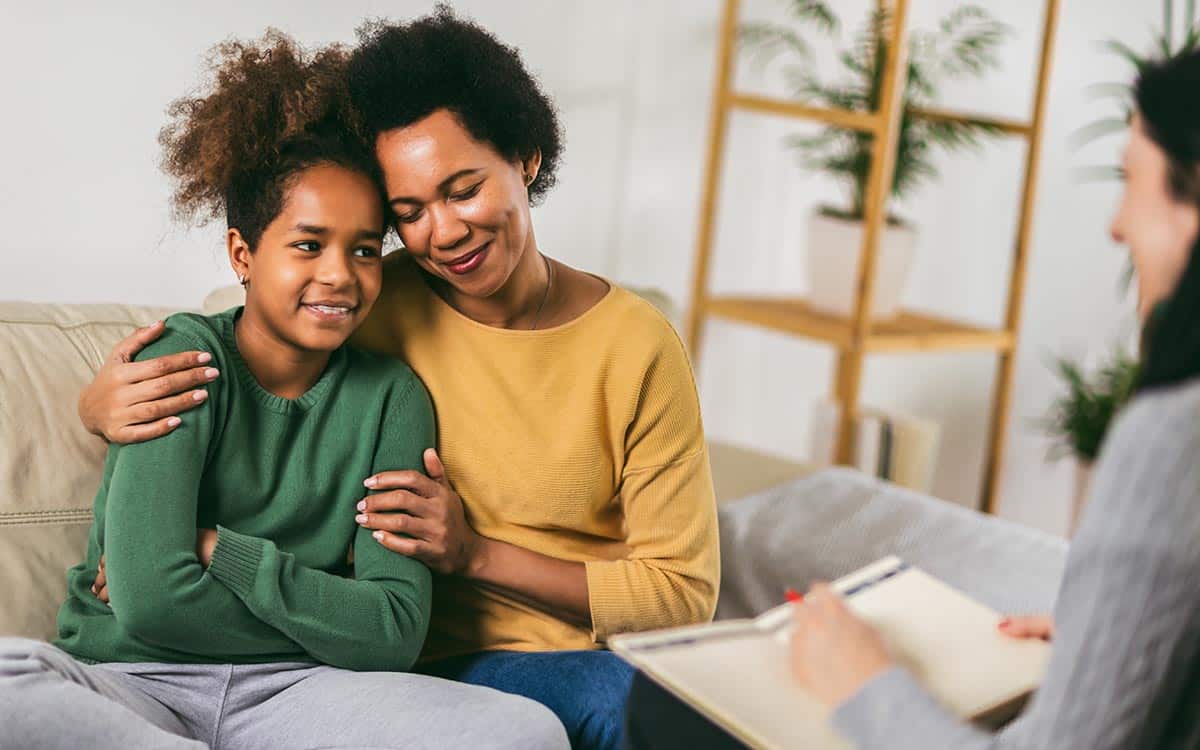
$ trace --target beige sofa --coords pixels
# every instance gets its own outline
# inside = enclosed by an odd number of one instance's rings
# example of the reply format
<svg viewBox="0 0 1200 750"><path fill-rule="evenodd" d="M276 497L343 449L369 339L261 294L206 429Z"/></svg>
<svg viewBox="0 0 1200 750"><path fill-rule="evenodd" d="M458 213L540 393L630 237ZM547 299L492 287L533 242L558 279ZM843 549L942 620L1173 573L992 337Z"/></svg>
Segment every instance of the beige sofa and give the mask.
<svg viewBox="0 0 1200 750"><path fill-rule="evenodd" d="M103 441L85 432L76 416L77 398L115 344L137 326L147 324L171 312L165 309L115 305L71 305L0 302L0 587L0 634L52 639L56 612L65 591L65 571L83 558L94 493L99 482L105 450ZM804 467L733 446L713 444L712 458L719 499L725 500L746 495L804 473ZM236 302L240 289L215 292L203 305L204 310L220 310Z"/></svg>

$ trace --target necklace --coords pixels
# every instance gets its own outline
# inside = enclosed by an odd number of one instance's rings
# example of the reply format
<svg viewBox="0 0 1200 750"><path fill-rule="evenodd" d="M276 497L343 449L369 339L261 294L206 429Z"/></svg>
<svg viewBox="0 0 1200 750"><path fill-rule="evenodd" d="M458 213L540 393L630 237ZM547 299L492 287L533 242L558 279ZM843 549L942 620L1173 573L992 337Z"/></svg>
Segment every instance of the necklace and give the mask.
<svg viewBox="0 0 1200 750"><path fill-rule="evenodd" d="M554 268L546 256L542 255L543 260L547 271L547 282L545 291L542 299L535 313L533 322L529 330L534 330L536 329L543 310L549 298L554 278Z"/></svg>

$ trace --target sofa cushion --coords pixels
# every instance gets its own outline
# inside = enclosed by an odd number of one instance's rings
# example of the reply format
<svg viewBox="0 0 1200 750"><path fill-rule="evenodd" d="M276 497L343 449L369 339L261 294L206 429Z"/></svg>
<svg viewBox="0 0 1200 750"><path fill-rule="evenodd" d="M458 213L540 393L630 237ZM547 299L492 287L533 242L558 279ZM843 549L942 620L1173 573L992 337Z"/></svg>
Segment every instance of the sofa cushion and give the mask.
<svg viewBox="0 0 1200 750"><path fill-rule="evenodd" d="M168 310L116 305L71 305L0 302L0 447L0 591L0 634L45 638L53 634L54 613L65 592L65 571L82 558L95 490L99 483L106 445L83 429L77 417L77 397L115 344L137 326L144 325L167 314Z"/></svg>
<svg viewBox="0 0 1200 750"><path fill-rule="evenodd" d="M783 601L786 587L804 590L816 580L830 581L893 553L1002 613L1050 613L1065 565L1067 546L1065 539L879 481L851 469L829 469L810 477L782 484L759 494L720 507L722 585L717 610L718 619L753 616Z"/></svg>

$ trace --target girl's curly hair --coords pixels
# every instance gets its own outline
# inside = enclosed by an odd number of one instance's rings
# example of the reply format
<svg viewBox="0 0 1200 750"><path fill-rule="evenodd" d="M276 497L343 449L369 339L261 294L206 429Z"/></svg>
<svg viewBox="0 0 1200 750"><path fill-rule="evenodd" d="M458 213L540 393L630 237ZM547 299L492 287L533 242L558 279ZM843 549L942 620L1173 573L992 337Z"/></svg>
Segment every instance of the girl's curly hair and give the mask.
<svg viewBox="0 0 1200 750"><path fill-rule="evenodd" d="M366 145L347 91L345 67L349 55L342 46L331 46L309 53L282 31L269 28L261 38L253 41L230 40L214 46L206 62L211 78L199 93L173 101L168 110L169 121L158 137L163 150L163 170L177 181L171 203L178 219L199 223L225 216L229 228L237 228L251 248L255 248L265 227L279 214L292 180L303 170L319 164L336 164L368 175L377 186L380 182L376 162Z"/></svg>

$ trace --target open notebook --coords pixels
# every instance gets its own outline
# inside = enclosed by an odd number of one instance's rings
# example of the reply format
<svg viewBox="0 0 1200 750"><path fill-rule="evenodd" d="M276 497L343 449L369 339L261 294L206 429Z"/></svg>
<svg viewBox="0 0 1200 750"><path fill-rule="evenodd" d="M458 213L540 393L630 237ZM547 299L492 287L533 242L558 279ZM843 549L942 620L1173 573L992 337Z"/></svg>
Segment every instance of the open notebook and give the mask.
<svg viewBox="0 0 1200 750"><path fill-rule="evenodd" d="M1041 679L1049 652L1048 644L1034 640L1015 640L998 632L999 614L898 558L889 556L833 583L833 588L844 597L850 609L880 630L897 661L909 669L945 706L965 718L995 727L1015 714ZM789 637L792 625L792 605L784 604L750 620L734 620L647 633L619 635L609 640L610 648L667 689L750 746L766 750L798 748L848 748L828 724L828 710L798 687L790 671Z"/></svg>

